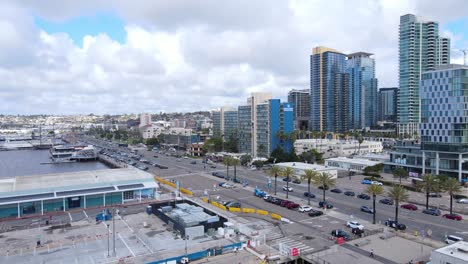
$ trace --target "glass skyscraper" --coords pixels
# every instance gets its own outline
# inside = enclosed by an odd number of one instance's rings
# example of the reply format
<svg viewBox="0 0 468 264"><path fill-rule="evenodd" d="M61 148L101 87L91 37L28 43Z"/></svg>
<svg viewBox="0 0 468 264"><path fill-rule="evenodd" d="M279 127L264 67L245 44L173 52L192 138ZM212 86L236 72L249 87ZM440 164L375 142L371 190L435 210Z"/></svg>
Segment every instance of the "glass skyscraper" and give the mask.
<svg viewBox="0 0 468 264"><path fill-rule="evenodd" d="M333 49L325 47L317 47L313 49L313 53L310 57L310 89L311 111L310 128L314 131L337 132L344 132L348 130L348 95L349 77L346 71L346 55Z"/></svg>
<svg viewBox="0 0 468 264"><path fill-rule="evenodd" d="M348 129L362 129L368 127L372 127L377 124L378 114L378 108L376 107L378 104L378 83L375 77L375 60L371 57L372 53L358 52L347 55L347 72L349 76L348 105L349 109Z"/></svg>
<svg viewBox="0 0 468 264"><path fill-rule="evenodd" d="M393 87L389 88L380 88L379 91L379 121L381 121L396 122L397 114L397 98L398 88L396 87Z"/></svg>
<svg viewBox="0 0 468 264"><path fill-rule="evenodd" d="M398 111L398 134L412 136L419 134L420 112L419 87L419 83L421 79L421 73L427 71L434 70L437 65L448 64L450 59L450 39L439 37L438 22L426 21L421 18L411 14L400 16L399 37L399 78Z"/></svg>
<svg viewBox="0 0 468 264"><path fill-rule="evenodd" d="M296 90L294 89L288 92L288 102L293 103L294 107L295 129L302 130L308 130L309 126L310 112L310 89Z"/></svg>

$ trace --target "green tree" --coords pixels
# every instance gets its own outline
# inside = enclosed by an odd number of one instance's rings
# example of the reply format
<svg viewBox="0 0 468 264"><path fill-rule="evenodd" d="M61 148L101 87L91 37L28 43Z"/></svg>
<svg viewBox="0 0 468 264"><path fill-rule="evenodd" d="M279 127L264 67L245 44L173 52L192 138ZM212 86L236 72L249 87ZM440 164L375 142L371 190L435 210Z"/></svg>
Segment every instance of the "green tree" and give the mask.
<svg viewBox="0 0 468 264"><path fill-rule="evenodd" d="M241 156L241 165L243 166L247 166L248 164L249 163L250 163L252 159L250 155L245 155Z"/></svg>
<svg viewBox="0 0 468 264"><path fill-rule="evenodd" d="M313 184L318 187L321 187L323 191L323 200L325 203L325 197L326 189L330 188L334 186L335 186L336 182L329 173L324 172L320 174L317 177L313 178Z"/></svg>
<svg viewBox="0 0 468 264"><path fill-rule="evenodd" d="M372 166L368 166L364 169L364 173L363 174L367 176L371 176L372 178L376 177L380 177L380 173L383 168L383 163L380 163Z"/></svg>
<svg viewBox="0 0 468 264"><path fill-rule="evenodd" d="M223 146L223 142L222 138L218 137L214 137L209 139L204 143L203 147L202 147L205 152L218 152L222 151Z"/></svg>
<svg viewBox="0 0 468 264"><path fill-rule="evenodd" d="M388 193L388 196L392 199L394 200L395 206L395 221L398 222L398 211L400 202L406 201L409 197L409 196L406 190L403 186L399 185L394 185L390 190Z"/></svg>
<svg viewBox="0 0 468 264"><path fill-rule="evenodd" d="M450 197L450 214L454 213L453 212L453 198L454 194L461 192L461 186L457 179L453 178L449 178L442 183L443 189L449 193Z"/></svg>
<svg viewBox="0 0 468 264"><path fill-rule="evenodd" d="M229 166L233 165L232 164L232 158L228 156L227 156L225 157L224 157L222 162L226 167L226 171L227 173L226 178L229 178Z"/></svg>
<svg viewBox="0 0 468 264"><path fill-rule="evenodd" d="M364 140L362 135L360 133L357 138L357 139L359 146L358 150L358 154L360 154L361 144L362 144Z"/></svg>
<svg viewBox="0 0 468 264"><path fill-rule="evenodd" d="M378 185L372 184L367 187L366 192L367 193L371 195L373 199L373 224L377 223L376 222L376 197L377 195L381 195L384 191L383 187Z"/></svg>
<svg viewBox="0 0 468 264"><path fill-rule="evenodd" d="M234 168L234 182L237 182L237 177L236 179L237 173L237 169L236 171L237 166L241 165L240 164L240 160L236 158L231 158L231 166L235 167Z"/></svg>
<svg viewBox="0 0 468 264"><path fill-rule="evenodd" d="M149 146L159 145L157 144L159 144L159 140L155 137L147 139L146 138L145 144Z"/></svg>
<svg viewBox="0 0 468 264"><path fill-rule="evenodd" d="M301 159L305 162L313 164L314 163L323 161L323 154L319 152L315 149L312 149L305 152L304 151L301 155Z"/></svg>
<svg viewBox="0 0 468 264"><path fill-rule="evenodd" d="M252 165L256 167L258 169L262 168L264 164L264 162L260 160L255 160L257 161L252 162Z"/></svg>
<svg viewBox="0 0 468 264"><path fill-rule="evenodd" d="M289 167L286 167L281 170L281 176L285 177L286 178L290 179L291 177L294 173L294 169ZM286 184L288 190L289 188L289 181L290 180L286 181ZM289 192L290 191L286 191L286 199L288 198Z"/></svg>
<svg viewBox="0 0 468 264"><path fill-rule="evenodd" d="M304 169L304 174L301 176L302 178L307 180L308 186L308 193L310 194L310 189L311 183L314 178L319 177L319 172L312 170L306 169L305 171ZM310 196L309 194L308 197L308 205L310 205Z"/></svg>
<svg viewBox="0 0 468 264"><path fill-rule="evenodd" d="M402 182L402 178L408 178L408 172L404 169L400 167L399 167L395 169L394 169L392 173L394 178L399 178L400 186Z"/></svg>
<svg viewBox="0 0 468 264"><path fill-rule="evenodd" d="M425 192L426 196L426 202L425 206L427 210L429 207L429 203L430 193L439 190L441 186L438 179L435 175L429 174L425 174L427 175L423 175L422 180L418 185L418 186L421 190Z"/></svg>
<svg viewBox="0 0 468 264"><path fill-rule="evenodd" d="M269 175L274 177L274 193L276 196L277 192L277 176L281 174L281 170L279 166L274 165L268 172Z"/></svg>

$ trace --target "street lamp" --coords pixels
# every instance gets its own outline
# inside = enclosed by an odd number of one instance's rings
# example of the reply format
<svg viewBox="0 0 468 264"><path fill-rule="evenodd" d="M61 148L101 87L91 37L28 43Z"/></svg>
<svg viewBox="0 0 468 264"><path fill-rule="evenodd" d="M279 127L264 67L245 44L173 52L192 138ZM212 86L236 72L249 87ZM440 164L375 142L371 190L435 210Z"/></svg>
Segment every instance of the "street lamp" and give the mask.
<svg viewBox="0 0 468 264"><path fill-rule="evenodd" d="M187 256L188 248L187 249L188 243L188 241L190 237L188 236L190 235L185 235L183 239L185 240L185 256Z"/></svg>

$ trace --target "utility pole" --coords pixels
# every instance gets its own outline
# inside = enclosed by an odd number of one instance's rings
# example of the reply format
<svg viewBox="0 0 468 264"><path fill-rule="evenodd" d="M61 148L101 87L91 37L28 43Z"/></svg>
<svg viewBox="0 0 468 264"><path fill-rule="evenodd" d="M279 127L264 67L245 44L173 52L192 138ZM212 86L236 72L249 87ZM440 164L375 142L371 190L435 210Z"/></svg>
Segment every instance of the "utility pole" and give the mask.
<svg viewBox="0 0 468 264"><path fill-rule="evenodd" d="M113 216L112 214L113 220L113 256L116 257L116 247L115 240L116 242L115 237L115 221L116 213L116 209L114 206L113 211Z"/></svg>
<svg viewBox="0 0 468 264"><path fill-rule="evenodd" d="M106 224L107 228L107 232L108 232L107 236L108 252L108 257L110 257L110 235L109 233L110 229L110 225L108 224Z"/></svg>

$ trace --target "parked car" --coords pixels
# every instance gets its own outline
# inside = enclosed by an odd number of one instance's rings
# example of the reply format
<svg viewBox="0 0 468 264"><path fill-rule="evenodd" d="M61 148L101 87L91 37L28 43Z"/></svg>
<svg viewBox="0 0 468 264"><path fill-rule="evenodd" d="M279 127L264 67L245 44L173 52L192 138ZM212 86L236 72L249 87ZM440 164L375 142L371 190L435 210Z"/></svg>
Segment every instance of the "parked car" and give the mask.
<svg viewBox="0 0 468 264"><path fill-rule="evenodd" d="M315 217L323 215L323 212L319 210L315 210L313 209L309 211L308 215L311 217Z"/></svg>
<svg viewBox="0 0 468 264"><path fill-rule="evenodd" d="M315 195L313 193L309 192L304 192L304 196L306 197L315 198Z"/></svg>
<svg viewBox="0 0 468 264"><path fill-rule="evenodd" d="M383 186L383 183L378 181L371 181L371 184L374 185Z"/></svg>
<svg viewBox="0 0 468 264"><path fill-rule="evenodd" d="M291 182L297 184L301 184L301 181L299 179L295 179Z"/></svg>
<svg viewBox="0 0 468 264"><path fill-rule="evenodd" d="M284 200L282 200L280 204L280 206L285 207L292 201Z"/></svg>
<svg viewBox="0 0 468 264"><path fill-rule="evenodd" d="M284 201L282 199L278 198L274 197L276 198L273 198L272 203L276 204L277 205L282 205L280 204Z"/></svg>
<svg viewBox="0 0 468 264"><path fill-rule="evenodd" d="M358 222L356 221L348 221L346 224L347 227L351 228L355 228L364 229L364 226Z"/></svg>
<svg viewBox="0 0 468 264"><path fill-rule="evenodd" d="M442 217L453 220L461 221L462 220L462 216L457 214L444 214Z"/></svg>
<svg viewBox="0 0 468 264"><path fill-rule="evenodd" d="M448 235L445 240L445 241L447 244L451 244L461 241L463 241L463 238L456 236L452 235Z"/></svg>
<svg viewBox="0 0 468 264"><path fill-rule="evenodd" d="M225 184L227 183L225 182L220 182L218 185L221 187Z"/></svg>
<svg viewBox="0 0 468 264"><path fill-rule="evenodd" d="M427 209L424 209L422 212L426 214L437 216L440 216L441 215L441 211L439 209L435 208L431 208Z"/></svg>
<svg viewBox="0 0 468 264"><path fill-rule="evenodd" d="M300 206L298 210L300 212L308 212L312 210L312 207L305 205L301 206Z"/></svg>
<svg viewBox="0 0 468 264"><path fill-rule="evenodd" d="M231 202L225 205L225 207L229 209L230 208L239 208L241 207L241 203L239 202Z"/></svg>
<svg viewBox="0 0 468 264"><path fill-rule="evenodd" d="M291 202L287 204L286 207L286 208L291 209L295 209L301 206L299 204L294 202Z"/></svg>
<svg viewBox="0 0 468 264"><path fill-rule="evenodd" d="M282 179L284 182L291 182L291 178L290 177L286 177Z"/></svg>
<svg viewBox="0 0 468 264"><path fill-rule="evenodd" d="M416 205L412 204L404 204L400 206L401 208L410 210L415 211L418 209Z"/></svg>
<svg viewBox="0 0 468 264"><path fill-rule="evenodd" d="M293 192L293 188L288 186L283 186L283 188L282 189L287 192Z"/></svg>
<svg viewBox="0 0 468 264"><path fill-rule="evenodd" d="M468 197L465 195L458 194L454 194L452 195L453 199L459 200L460 199L467 199Z"/></svg>
<svg viewBox="0 0 468 264"><path fill-rule="evenodd" d="M195 161L191 161L190 164L197 164L197 162Z"/></svg>
<svg viewBox="0 0 468 264"><path fill-rule="evenodd" d="M369 184L369 185L373 183L371 182L373 181L365 179L360 182L363 184Z"/></svg>
<svg viewBox="0 0 468 264"><path fill-rule="evenodd" d="M329 189L329 187L325 185L326 186L319 186L318 188L322 190L324 189L327 190Z"/></svg>
<svg viewBox="0 0 468 264"><path fill-rule="evenodd" d="M352 234L360 236L361 235L364 233L364 229L354 228L353 227L351 232Z"/></svg>
<svg viewBox="0 0 468 264"><path fill-rule="evenodd" d="M228 183L224 183L221 187L228 189L233 189L235 186L231 184Z"/></svg>
<svg viewBox="0 0 468 264"><path fill-rule="evenodd" d="M349 234L342 230L336 229L331 231L331 235L338 238L338 237L342 237L346 240L349 240L350 237Z"/></svg>
<svg viewBox="0 0 468 264"><path fill-rule="evenodd" d="M375 212L374 211L373 208L366 206L361 206L360 210L364 212L371 213Z"/></svg>
<svg viewBox="0 0 468 264"><path fill-rule="evenodd" d="M216 165L211 165L210 168L217 168Z"/></svg>
<svg viewBox="0 0 468 264"><path fill-rule="evenodd" d="M442 196L440 193L432 192L430 194L429 192L429 197L436 198L441 198Z"/></svg>
<svg viewBox="0 0 468 264"><path fill-rule="evenodd" d="M466 204L468 204L468 199L464 198L457 200L457 203Z"/></svg>
<svg viewBox="0 0 468 264"><path fill-rule="evenodd" d="M263 197L263 198L266 202L269 198L272 199L269 197L273 197L271 195L267 194L266 193Z"/></svg>
<svg viewBox="0 0 468 264"><path fill-rule="evenodd" d="M394 204L392 199L385 198L378 201L383 204L392 205Z"/></svg>
<svg viewBox="0 0 468 264"><path fill-rule="evenodd" d="M333 188L335 189L331 189L330 192L337 193L342 193L342 190L337 188Z"/></svg>
<svg viewBox="0 0 468 264"><path fill-rule="evenodd" d="M406 229L406 225L402 224L390 219L388 219L387 221L386 219L385 225L396 229L399 230L404 230Z"/></svg>
<svg viewBox="0 0 468 264"><path fill-rule="evenodd" d="M319 207L321 208L325 208L324 207L328 209L332 209L333 207L333 205L325 201L324 203L324 201L320 201L319 203Z"/></svg>
<svg viewBox="0 0 468 264"><path fill-rule="evenodd" d="M370 200L371 197L369 195L362 193L357 196L357 197L361 199L368 200Z"/></svg>
<svg viewBox="0 0 468 264"><path fill-rule="evenodd" d="M352 191L346 191L345 190L344 195L354 197L355 195L356 194Z"/></svg>

